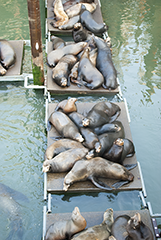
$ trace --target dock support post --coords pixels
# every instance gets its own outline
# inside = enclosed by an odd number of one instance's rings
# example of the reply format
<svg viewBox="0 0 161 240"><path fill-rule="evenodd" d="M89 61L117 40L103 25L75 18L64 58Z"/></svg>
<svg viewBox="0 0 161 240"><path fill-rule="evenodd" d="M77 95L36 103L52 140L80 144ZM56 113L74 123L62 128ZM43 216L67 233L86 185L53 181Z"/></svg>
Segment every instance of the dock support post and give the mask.
<svg viewBox="0 0 161 240"><path fill-rule="evenodd" d="M40 11L40 7L39 0L27 0L28 6L28 16L30 32L31 47L32 57L32 65L34 84L37 85L42 85L44 82L44 75L43 56L42 47L41 28Z"/></svg>

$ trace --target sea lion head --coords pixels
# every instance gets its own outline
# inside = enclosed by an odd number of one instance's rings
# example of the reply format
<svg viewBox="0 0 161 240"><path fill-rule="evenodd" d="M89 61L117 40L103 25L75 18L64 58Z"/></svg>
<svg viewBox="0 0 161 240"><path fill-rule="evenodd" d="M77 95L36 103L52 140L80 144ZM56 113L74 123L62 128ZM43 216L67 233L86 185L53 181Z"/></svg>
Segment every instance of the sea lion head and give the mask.
<svg viewBox="0 0 161 240"><path fill-rule="evenodd" d="M88 160L94 157L94 150L92 148L92 150L88 152L88 153L85 157L87 158L85 159L89 159Z"/></svg>
<svg viewBox="0 0 161 240"><path fill-rule="evenodd" d="M102 147L100 143L101 142L96 142L95 145L95 150L98 154L100 152Z"/></svg>
<svg viewBox="0 0 161 240"><path fill-rule="evenodd" d="M88 118L84 118L82 121L83 126L85 127L89 126L90 120Z"/></svg>
<svg viewBox="0 0 161 240"><path fill-rule="evenodd" d="M118 124L115 124L114 130L115 128L116 132L118 132L122 129L121 128Z"/></svg>
<svg viewBox="0 0 161 240"><path fill-rule="evenodd" d="M75 103L77 100L77 98L69 98L64 108L64 112L66 113L75 112L77 111L77 107L76 107Z"/></svg>
<svg viewBox="0 0 161 240"><path fill-rule="evenodd" d="M139 227L141 221L141 217L139 213L134 213L136 214L132 217L131 218L128 222L128 226L129 224L133 229L137 229L135 228Z"/></svg>
<svg viewBox="0 0 161 240"><path fill-rule="evenodd" d="M67 85L67 79L64 77L63 76L60 82L61 86L62 87L66 87Z"/></svg>
<svg viewBox="0 0 161 240"><path fill-rule="evenodd" d="M79 227L79 231L83 230L86 226L87 225L86 221L83 216L82 216L78 207L75 207L72 213L71 220L72 218L73 223Z"/></svg>
<svg viewBox="0 0 161 240"><path fill-rule="evenodd" d="M134 177L134 175L123 166L117 163L114 163L113 166L114 172L115 170L114 175L116 174L119 178L121 180L128 180L129 182L133 181Z"/></svg>
<svg viewBox="0 0 161 240"><path fill-rule="evenodd" d="M104 213L103 220L104 224L105 222L107 226L107 229L110 233L111 231L112 225L114 222L113 214L113 210L114 209L111 208L107 209Z"/></svg>
<svg viewBox="0 0 161 240"><path fill-rule="evenodd" d="M119 138L115 140L114 143L115 144L119 146L123 146L124 144L124 140L121 138Z"/></svg>
<svg viewBox="0 0 161 240"><path fill-rule="evenodd" d="M77 132L76 137L75 139L79 142L83 142L84 140L84 139L80 133L78 133Z"/></svg>
<svg viewBox="0 0 161 240"><path fill-rule="evenodd" d="M0 65L0 76L4 76L6 74L7 70L6 69L1 66L3 65Z"/></svg>
<svg viewBox="0 0 161 240"><path fill-rule="evenodd" d="M46 172L50 172L51 168L51 164L50 164L49 160L45 160L43 164L43 170L41 171Z"/></svg>

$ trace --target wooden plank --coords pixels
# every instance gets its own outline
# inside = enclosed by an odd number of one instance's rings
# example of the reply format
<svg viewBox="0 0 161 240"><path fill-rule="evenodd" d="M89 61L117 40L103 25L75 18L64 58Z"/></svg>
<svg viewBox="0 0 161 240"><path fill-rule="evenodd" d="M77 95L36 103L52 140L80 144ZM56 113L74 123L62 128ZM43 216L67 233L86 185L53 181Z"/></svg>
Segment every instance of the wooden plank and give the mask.
<svg viewBox="0 0 161 240"><path fill-rule="evenodd" d="M50 24L55 22L55 20L53 20L54 15L53 8L53 4L54 0L47 0L47 29L52 33L50 34L61 35L71 35L72 31L72 29L70 30L60 30L57 28L55 28ZM103 20L101 11L100 7L99 2L98 0L93 1L97 4L96 9L92 14L93 14L93 16L94 20L98 23L103 23ZM64 2L64 3L68 1L66 0L62 2Z"/></svg>
<svg viewBox="0 0 161 240"><path fill-rule="evenodd" d="M4 77L7 76L11 76L20 75L21 73L22 64L23 54L24 41L22 40L10 40L9 42L12 46L13 47L16 54L16 61L13 67L12 67L8 69L6 75L5 73ZM2 77L3 79L3 76Z"/></svg>
<svg viewBox="0 0 161 240"><path fill-rule="evenodd" d="M75 84L71 83L72 84L68 87L66 87L64 88L59 86L53 81L52 76L52 67L51 69L48 65L47 70L47 90L52 93L70 94L103 94L114 95L119 93L119 87L113 90L103 89L105 88L101 87L97 89L92 90L83 85L84 86L79 87ZM48 45L48 52L49 54L52 50L52 42L49 42Z"/></svg>
<svg viewBox="0 0 161 240"><path fill-rule="evenodd" d="M115 220L117 216L120 216L126 214L130 216L130 217L134 216L135 213L138 212L140 213L142 221L150 228L153 234L154 240L155 238L154 231L152 225L151 219L150 216L149 211L145 209L146 210L138 210L120 211L114 211L114 218ZM103 216L104 212L81 212L82 216L86 219L87 223L87 228L91 227L95 225L101 224L103 220ZM46 230L52 224L58 221L61 221L70 219L71 215L71 213L51 213L46 215Z"/></svg>
<svg viewBox="0 0 161 240"><path fill-rule="evenodd" d="M66 173L47 173L47 191L50 192L64 192L63 187L63 183ZM142 188L141 179L139 171L138 166L131 170L131 171L134 176L134 181L126 185L125 185L115 191L128 190L141 190ZM126 109L124 102L119 102L121 103L117 103L121 109L121 113L117 120L122 122L125 132L125 138L132 140L132 138L127 116ZM73 192L79 192L86 191L91 192L96 191L100 191L100 189L96 187L89 181L84 181L86 182L81 182L75 183L70 187L68 191ZM97 103L95 102L81 102L77 103L76 101L77 108L79 112L85 116L86 116L88 111ZM47 139L49 147L52 144L54 140L51 138L59 136L59 135L53 126L52 128L48 133ZM134 156L130 158L126 158L124 162L125 164L129 163L130 164L137 163L136 157L135 153ZM50 102L48 109L48 117L53 112L57 104L51 103ZM111 186L116 180L107 179L103 178L99 178L108 185ZM102 188L101 191L103 191Z"/></svg>

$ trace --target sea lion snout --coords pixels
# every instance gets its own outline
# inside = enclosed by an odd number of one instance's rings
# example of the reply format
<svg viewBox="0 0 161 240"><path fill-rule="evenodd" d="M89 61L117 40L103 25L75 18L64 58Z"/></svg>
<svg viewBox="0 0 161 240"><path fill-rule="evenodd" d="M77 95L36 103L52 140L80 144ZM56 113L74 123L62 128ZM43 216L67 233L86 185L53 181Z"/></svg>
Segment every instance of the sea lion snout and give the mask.
<svg viewBox="0 0 161 240"><path fill-rule="evenodd" d="M129 179L129 181L133 181L134 177L135 176L131 173L129 173L128 181Z"/></svg>

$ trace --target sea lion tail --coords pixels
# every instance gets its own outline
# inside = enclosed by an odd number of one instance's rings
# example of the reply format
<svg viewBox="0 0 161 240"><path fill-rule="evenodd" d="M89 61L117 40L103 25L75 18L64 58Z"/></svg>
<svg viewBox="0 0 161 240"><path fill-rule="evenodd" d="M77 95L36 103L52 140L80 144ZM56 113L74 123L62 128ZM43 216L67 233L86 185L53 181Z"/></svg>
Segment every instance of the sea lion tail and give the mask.
<svg viewBox="0 0 161 240"><path fill-rule="evenodd" d="M97 177L91 176L89 178L96 187L106 190L114 190L107 185L101 181L96 178Z"/></svg>
<svg viewBox="0 0 161 240"><path fill-rule="evenodd" d="M113 184L112 187L115 187L113 188L117 189L124 185L129 183L129 181L127 180L125 181L119 181Z"/></svg>
<svg viewBox="0 0 161 240"><path fill-rule="evenodd" d="M128 170L130 170L136 167L137 166L137 162L136 164L130 164L122 165Z"/></svg>

